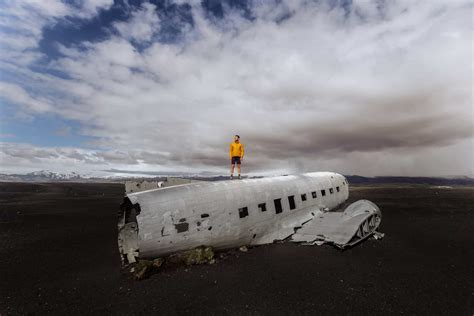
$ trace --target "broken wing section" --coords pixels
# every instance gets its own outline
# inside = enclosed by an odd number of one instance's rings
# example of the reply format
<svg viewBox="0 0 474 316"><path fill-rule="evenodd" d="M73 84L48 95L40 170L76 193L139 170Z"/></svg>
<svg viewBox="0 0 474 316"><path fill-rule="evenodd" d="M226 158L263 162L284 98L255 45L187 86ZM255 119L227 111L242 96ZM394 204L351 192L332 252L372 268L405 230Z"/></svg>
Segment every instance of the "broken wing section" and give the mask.
<svg viewBox="0 0 474 316"><path fill-rule="evenodd" d="M296 230L300 228L314 217L316 211L296 217L288 216L283 221L275 223L270 224L267 228L267 233L263 233L262 236L254 239L250 242L250 245L260 245L272 243L276 241L281 241L285 239L294 234Z"/></svg>
<svg viewBox="0 0 474 316"><path fill-rule="evenodd" d="M294 242L303 242L306 244L316 244L331 243L340 248L349 247L365 239L375 233L381 222L381 213L378 207L373 203L367 200L360 200L351 204L342 212L328 212L317 215L295 232L291 239Z"/></svg>

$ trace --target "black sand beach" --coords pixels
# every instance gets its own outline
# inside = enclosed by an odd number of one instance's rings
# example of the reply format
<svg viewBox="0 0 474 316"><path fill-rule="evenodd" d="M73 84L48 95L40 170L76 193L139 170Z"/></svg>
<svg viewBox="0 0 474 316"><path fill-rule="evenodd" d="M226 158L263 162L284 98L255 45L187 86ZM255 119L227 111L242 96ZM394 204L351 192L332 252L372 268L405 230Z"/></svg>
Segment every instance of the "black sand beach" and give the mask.
<svg viewBox="0 0 474 316"><path fill-rule="evenodd" d="M214 314L293 314L406 314L473 315L474 188L445 188L378 186L351 188L350 201L365 198L373 201L380 207L383 217L380 230L386 237L379 241L371 239L349 250L341 251L329 246L304 246L288 243L270 245L252 248L246 253L236 252L215 264L179 268L162 272L142 281L135 281L127 271L122 270L116 242L116 213L123 196L123 184L84 184L64 183L50 184L0 183L0 314L50 313L59 314L133 314L153 312L163 314L185 313Z"/></svg>

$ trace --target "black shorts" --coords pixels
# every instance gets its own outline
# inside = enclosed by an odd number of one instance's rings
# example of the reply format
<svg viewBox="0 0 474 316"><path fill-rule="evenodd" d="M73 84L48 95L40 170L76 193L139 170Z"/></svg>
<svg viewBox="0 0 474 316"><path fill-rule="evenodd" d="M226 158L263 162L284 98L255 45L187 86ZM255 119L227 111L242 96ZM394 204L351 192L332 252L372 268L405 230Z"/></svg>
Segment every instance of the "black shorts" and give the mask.
<svg viewBox="0 0 474 316"><path fill-rule="evenodd" d="M240 157L238 156L234 156L236 157L232 157L231 160L231 164L241 164Z"/></svg>

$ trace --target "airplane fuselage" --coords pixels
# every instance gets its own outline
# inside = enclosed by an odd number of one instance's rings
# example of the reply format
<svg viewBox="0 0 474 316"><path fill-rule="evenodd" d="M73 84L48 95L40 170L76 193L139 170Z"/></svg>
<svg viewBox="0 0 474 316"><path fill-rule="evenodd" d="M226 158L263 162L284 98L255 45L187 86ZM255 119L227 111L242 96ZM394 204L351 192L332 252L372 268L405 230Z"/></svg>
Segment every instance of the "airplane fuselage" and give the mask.
<svg viewBox="0 0 474 316"><path fill-rule="evenodd" d="M137 241L128 241L130 248L135 247L139 257L155 257L203 245L210 246L219 249L235 247L242 245L258 245L284 239L293 234L297 228L313 218L318 213L334 209L347 200L349 192L347 180L340 174L329 172L310 173L266 178L194 183L128 194L126 198L128 206L124 208L124 212L132 210L136 213L132 216L124 214L123 224L132 221L137 222Z"/></svg>

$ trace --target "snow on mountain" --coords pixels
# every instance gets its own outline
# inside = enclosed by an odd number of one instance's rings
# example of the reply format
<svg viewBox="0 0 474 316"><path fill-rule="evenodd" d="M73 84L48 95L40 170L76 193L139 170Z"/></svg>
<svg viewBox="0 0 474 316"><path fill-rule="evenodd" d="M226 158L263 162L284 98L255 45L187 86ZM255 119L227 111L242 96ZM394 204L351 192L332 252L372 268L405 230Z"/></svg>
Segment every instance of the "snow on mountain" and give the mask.
<svg viewBox="0 0 474 316"><path fill-rule="evenodd" d="M128 180L145 179L156 181L160 181L168 177L182 177L190 179L213 181L227 179L227 176L222 176L184 175L160 173L154 175L146 174L116 174L104 176L98 176L82 175L76 172L60 173L47 170L41 170L23 174L4 174L0 173L0 181L3 182L117 182L122 183ZM385 176L379 177L367 177L352 175L346 176L350 184L360 185L367 184L373 185L378 184L386 184L391 183L406 184L443 185L463 185L474 186L474 179L466 176L449 178L437 177L398 177L394 176L390 177Z"/></svg>
<svg viewBox="0 0 474 316"><path fill-rule="evenodd" d="M25 174L26 177L40 177L52 180L65 180L82 179L83 177L79 174L75 172L63 173L58 173L47 170L39 170L41 171L36 171Z"/></svg>
<svg viewBox="0 0 474 316"><path fill-rule="evenodd" d="M85 177L76 172L61 173L53 172L49 170L39 170L41 171L36 171L24 174L0 174L0 181L7 181L11 182L15 181L20 182L44 182L67 181L84 181L88 179L88 177Z"/></svg>

